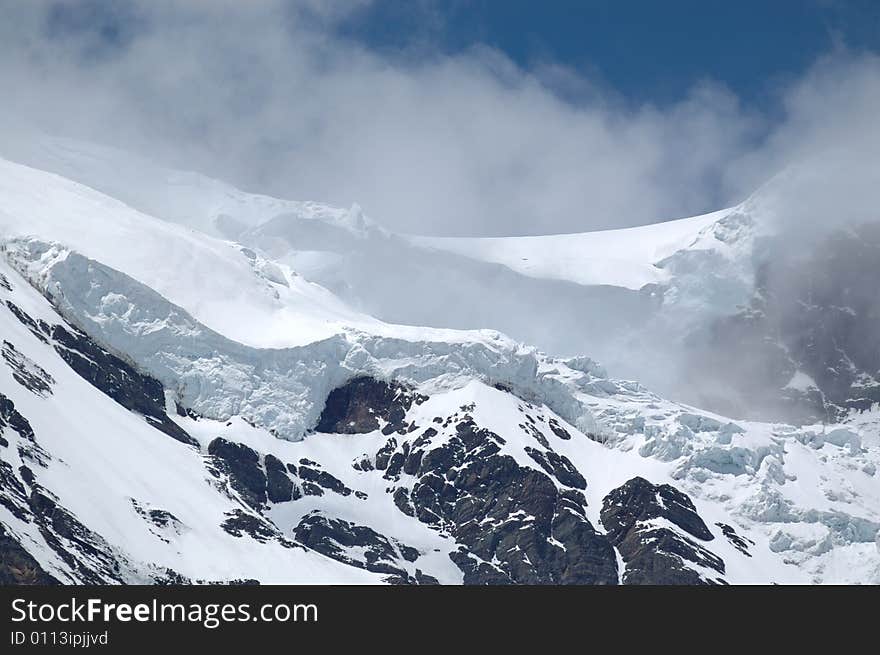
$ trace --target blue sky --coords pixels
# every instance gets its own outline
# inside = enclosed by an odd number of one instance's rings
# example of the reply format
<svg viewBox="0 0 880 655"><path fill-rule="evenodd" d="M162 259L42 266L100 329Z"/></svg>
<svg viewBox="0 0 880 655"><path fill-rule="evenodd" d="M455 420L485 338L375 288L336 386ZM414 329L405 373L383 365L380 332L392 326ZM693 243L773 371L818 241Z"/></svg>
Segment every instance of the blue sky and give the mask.
<svg viewBox="0 0 880 655"><path fill-rule="evenodd" d="M385 0L0 0L0 92L0 148L6 123L133 150L174 167L200 171L252 191L348 206L357 201L371 218L396 231L448 235L537 234L630 226L702 213L738 203L780 171L805 158L823 157L829 149L846 152L852 168L876 165L880 143L880 0L659 1Z"/></svg>
<svg viewBox="0 0 880 655"><path fill-rule="evenodd" d="M778 87L804 73L819 56L843 47L855 52L880 50L880 3L875 0L677 0L549 0L542 2L526 0L355 0L331 23L335 35L362 45L390 60L416 62L446 55L456 55L481 46L496 49L524 69L559 63L621 98L634 103L652 102L662 106L679 101L695 84L708 79L723 84L745 101L767 107ZM98 0L52 3L46 30L48 37L62 39L72 34L89 34L87 57L111 53L150 26L134 3ZM290 0L291 13L303 13L301 0ZM318 0L308 7L333 6L333 2Z"/></svg>
<svg viewBox="0 0 880 655"><path fill-rule="evenodd" d="M433 50L453 54L481 44L497 48L523 67L546 61L560 62L608 86L632 101L665 104L679 100L695 82L709 78L723 83L748 102L765 103L778 84L803 73L818 56L843 45L855 51L880 49L880 3L875 0L673 0L667 3L654 0L554 0L543 2L524 0L450 0L405 3L398 0L378 0L353 13L339 25L339 32L391 57L429 56Z"/></svg>

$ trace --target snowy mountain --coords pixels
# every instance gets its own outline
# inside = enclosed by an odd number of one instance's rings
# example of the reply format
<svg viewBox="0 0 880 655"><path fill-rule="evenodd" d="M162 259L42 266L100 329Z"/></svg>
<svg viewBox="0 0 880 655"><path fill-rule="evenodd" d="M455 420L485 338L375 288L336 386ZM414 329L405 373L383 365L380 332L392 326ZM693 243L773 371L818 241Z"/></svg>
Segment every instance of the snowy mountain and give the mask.
<svg viewBox="0 0 880 655"><path fill-rule="evenodd" d="M826 234L790 248L800 230L780 230L778 216L805 194L801 187L817 185L809 175L801 185L784 183L797 175L782 175L736 207L696 217L619 230L548 236L465 239L397 235L380 227L356 206L346 209L251 194L197 174L171 170L114 149L47 137L6 135L2 149L42 169L49 169L111 195L151 215L243 246L331 292L362 314L397 324L462 329L492 328L545 351L574 356L587 351L619 376L635 378L668 397L741 418L808 423L833 417L875 401L877 363L860 352L877 352L869 335L878 333L878 314L863 302L855 343L837 363L827 336L806 334L820 323L807 318L807 326L787 318L791 311L763 312L766 297L790 298L789 289L774 290L787 279L809 278L809 252L820 254L841 235ZM835 312L834 301L852 288L854 279L875 279L878 272L867 255L859 270L824 270L828 312ZM258 345L286 345L290 339L268 340L264 329L256 336L227 331L226 335ZM770 264L789 260L787 273ZM312 323L312 311L306 311L300 324ZM823 372L830 368L840 371L833 380Z"/></svg>
<svg viewBox="0 0 880 655"><path fill-rule="evenodd" d="M0 160L0 332L4 365L0 369L0 578L3 582L522 583L880 583L880 414L870 402L800 425L732 419L664 398L641 384L611 376L578 346L593 338L602 353L677 325L718 337L728 320L772 298L753 264L766 235L757 199L715 214L613 233L473 240L397 236L373 223L362 212L256 196L194 174L177 174L137 160L120 176L119 153L55 143L28 160L48 170ZM790 352L789 389L809 390L827 384L811 367L813 348ZM587 315L586 336L567 332ZM852 301L853 312L870 313L869 303ZM857 365L872 366L868 347ZM567 343L554 358L554 337ZM518 341L533 334L539 349ZM866 379L855 375L844 395Z"/></svg>

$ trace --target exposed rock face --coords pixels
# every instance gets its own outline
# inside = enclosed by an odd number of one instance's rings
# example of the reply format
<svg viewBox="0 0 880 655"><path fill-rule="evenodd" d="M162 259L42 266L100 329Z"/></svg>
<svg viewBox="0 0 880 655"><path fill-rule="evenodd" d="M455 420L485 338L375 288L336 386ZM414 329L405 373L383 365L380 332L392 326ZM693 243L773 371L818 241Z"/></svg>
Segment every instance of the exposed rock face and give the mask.
<svg viewBox="0 0 880 655"><path fill-rule="evenodd" d="M225 521L220 525L224 530L230 534L237 537L244 537L246 534L256 541L264 543L271 539L280 537L278 530L262 517L247 513L240 510L233 510Z"/></svg>
<svg viewBox="0 0 880 655"><path fill-rule="evenodd" d="M5 363L10 367L14 379L25 388L37 395L43 397L51 395L54 379L47 372L16 349L11 342L4 340L0 352Z"/></svg>
<svg viewBox="0 0 880 655"><path fill-rule="evenodd" d="M352 464L357 471L379 470L394 486L388 487L399 510L454 538L459 548L449 555L464 575L465 584L618 584L617 547L626 565L624 584L703 584L723 581L724 561L699 543L714 538L688 496L669 485L656 486L638 477L606 496L601 516L608 534L597 531L587 517L584 490L589 482L566 457L553 449L551 439L570 440L572 436L556 420L534 419L535 407L521 402L522 421L517 427L535 442L522 450L537 466L525 467L504 450L509 446L504 436L479 426L473 416L474 405L463 406L449 416L436 416L427 428L406 422L405 413L397 423L407 428L391 435L373 456L357 460ZM345 389L345 407L356 407L361 417L380 415L389 396L377 394L375 384L364 380Z"/></svg>
<svg viewBox="0 0 880 655"><path fill-rule="evenodd" d="M636 477L609 493L603 501L601 518L609 539L618 549L627 566L622 581L626 584L704 584L724 581L719 577L724 574L725 566L721 559L694 540L711 541L714 537L698 514L690 498L670 485L654 485L642 478Z"/></svg>
<svg viewBox="0 0 880 655"><path fill-rule="evenodd" d="M359 497L366 497L360 492L355 492L330 473L321 469L320 464L306 459L300 459L299 464L285 463L269 453L263 457L248 446L230 442L222 438L216 438L209 444L208 451L213 457L219 473L226 474L232 487L249 507L257 511L265 509L268 501L272 503L280 503L297 500L303 496L323 496L326 490L347 497L353 493Z"/></svg>
<svg viewBox="0 0 880 655"><path fill-rule="evenodd" d="M102 537L84 525L51 494L39 484L37 476L29 466L23 465L16 470L6 459L2 450L9 447L9 440L3 438L0 447L0 504L19 520L35 525L48 548L56 554L75 572L77 581L87 584L98 584L123 581L122 572L127 564ZM24 550L14 536L0 524L0 582L14 584L52 584L58 581L45 572ZM50 458L38 445L31 424L16 409L11 400L0 394L0 435L9 428L18 434L18 450L20 457L33 462L38 468L46 465Z"/></svg>
<svg viewBox="0 0 880 655"><path fill-rule="evenodd" d="M305 494L320 496L327 490L345 496L349 496L354 492L336 477L320 468L320 464L306 459L301 459L298 467L288 463L287 469L299 477Z"/></svg>
<svg viewBox="0 0 880 655"><path fill-rule="evenodd" d="M35 443L35 437L33 429L28 421L16 408L13 402L6 396L0 393L0 435L2 435L4 428L10 428L19 434L24 440ZM0 443L0 445L8 446L8 443Z"/></svg>
<svg viewBox="0 0 880 655"><path fill-rule="evenodd" d="M752 558L749 548L754 545L753 541L747 538L740 536L732 526L722 523L716 523L724 535L732 545L745 555Z"/></svg>
<svg viewBox="0 0 880 655"><path fill-rule="evenodd" d="M32 333L45 343L50 343L65 362L81 377L124 407L143 416L146 421L172 438L189 445L198 446L196 441L166 415L163 386L155 379L141 373L129 364L101 347L84 333L72 327L68 328L59 324L51 325L41 320L35 320L7 299L7 307Z"/></svg>
<svg viewBox="0 0 880 655"><path fill-rule="evenodd" d="M160 539L166 543L170 543L170 539L185 532L187 528L183 524L179 519L170 512L166 510L158 508L148 508L144 507L135 499L131 497L131 502L134 509L144 520L150 524L150 531Z"/></svg>
<svg viewBox="0 0 880 655"><path fill-rule="evenodd" d="M526 451L532 459L536 461L546 472L557 479L561 484L578 489L586 489L587 484L584 478L564 455L560 455L551 450L542 452L535 448L527 447Z"/></svg>
<svg viewBox="0 0 880 655"><path fill-rule="evenodd" d="M0 585L56 585L60 582L42 569L37 561L14 539L8 534L2 525L0 525Z"/></svg>
<svg viewBox="0 0 880 655"><path fill-rule="evenodd" d="M861 411L880 401L880 309L875 282L880 276L880 221L831 234L817 243L804 245L767 242L756 273L754 297L748 307L733 315L716 320L704 334L695 335L690 363L692 375L706 381L716 380L740 396L735 404L708 396L704 398L715 410L734 415L768 417L799 422L835 421L852 410Z"/></svg>
<svg viewBox="0 0 880 655"><path fill-rule="evenodd" d="M19 436L16 449L20 458L39 466L45 466L50 458L37 441L31 424L16 408L13 402L0 392L0 448L10 448L10 439L3 435L7 429L14 431ZM12 467L4 461L0 450L0 465L11 471ZM0 493L0 504L6 504L6 499ZM26 467L20 467L19 472L23 469L29 471ZM0 484L0 491L4 486Z"/></svg>
<svg viewBox="0 0 880 655"><path fill-rule="evenodd" d="M221 438L216 438L209 444L208 451L213 457L218 466L228 475L231 485L244 501L254 509L258 510L265 506L267 499L267 478L260 464L258 452L244 445L230 442Z"/></svg>
<svg viewBox="0 0 880 655"><path fill-rule="evenodd" d="M603 524L612 540L618 541L638 523L660 518L668 520L696 538L708 541L714 538L704 522L698 515L690 498L670 485L654 485L643 478L636 477L609 493L603 501L602 518Z"/></svg>
<svg viewBox="0 0 880 655"><path fill-rule="evenodd" d="M424 584L437 583L436 579L423 573L417 569L415 575L411 575L400 565L400 561L415 562L420 555L418 550L382 535L368 527L337 519L329 518L316 511L303 518L294 529L295 538L300 543L327 556L356 567L390 575L389 581L408 584Z"/></svg>
<svg viewBox="0 0 880 655"><path fill-rule="evenodd" d="M268 500L274 503L290 501L294 498L294 485L287 473L284 464L271 454L265 456L264 463L266 470L266 489Z"/></svg>
<svg viewBox="0 0 880 655"><path fill-rule="evenodd" d="M406 413L413 403L422 403L426 397L409 390L397 383L389 383L369 377L358 377L335 389L330 393L316 427L317 432L356 434L371 432L382 427L385 434L405 430L404 420ZM385 425L380 427L380 419Z"/></svg>
<svg viewBox="0 0 880 655"><path fill-rule="evenodd" d="M121 583L125 581L123 570L128 568L127 564L102 537L83 525L80 521L37 486L32 489L29 499L29 505L33 518L37 522L42 536L50 547L75 570L82 581L87 584Z"/></svg>
<svg viewBox="0 0 880 655"><path fill-rule="evenodd" d="M322 496L327 491L346 497L353 494L365 499L365 494L354 492L337 478L323 469L319 463L303 458L296 464L283 462L272 454L263 456L247 446L216 437L210 444L208 450L216 466L215 475L227 477L231 486L255 513L239 510L232 511L222 525L223 530L237 537L248 536L263 543L276 538L284 545L292 546L265 514L272 504L292 502L307 496ZM421 555L416 549L384 536L372 529L314 512L302 518L293 529L291 534L300 545L352 566L387 575L389 583L422 584L437 583L436 579L418 570L411 574L400 562L413 562Z"/></svg>
<svg viewBox="0 0 880 655"><path fill-rule="evenodd" d="M490 431L478 427L469 415L458 417L454 436L438 447L431 447L437 431L430 428L411 444L407 441L397 449L393 437L388 444L391 454L379 452L375 466L393 478L404 470L418 479L409 491L401 486L395 493L395 502L402 511L451 534L462 547L452 558L464 573L465 584L613 584L617 582L617 567L614 552L606 538L595 530L585 515L585 499L578 489L586 485L581 475L561 465L560 484L573 483L571 489L559 489L549 475L537 470L520 466L513 457L499 453L505 439Z"/></svg>

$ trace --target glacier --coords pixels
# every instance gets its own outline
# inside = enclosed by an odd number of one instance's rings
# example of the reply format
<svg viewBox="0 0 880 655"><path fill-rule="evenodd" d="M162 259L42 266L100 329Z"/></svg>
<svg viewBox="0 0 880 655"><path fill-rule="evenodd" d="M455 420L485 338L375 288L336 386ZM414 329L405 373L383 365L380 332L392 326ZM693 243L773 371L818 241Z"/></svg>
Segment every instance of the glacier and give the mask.
<svg viewBox="0 0 880 655"><path fill-rule="evenodd" d="M362 552L377 552L400 579L455 583L472 576L529 577L504 553L481 559L481 547L455 513L427 519L418 505L437 471L417 464L392 474L384 457L437 456L470 429L522 478L560 497L552 521L578 514L579 530L595 530L596 540L609 539L614 493L638 478L636 497L668 487L688 495L706 530L687 531L688 517L667 517L664 500L629 528L627 540L667 538L680 545L706 540L691 551L702 563L680 563L698 579L737 582L880 582L879 422L872 409L834 425L739 420L666 399L638 382L615 378L588 356L554 357L496 331L398 325L376 319L304 277L277 238L291 239L281 227L299 219L274 205L254 226L210 234L145 214L78 182L6 161L0 163L2 337L10 343L1 392L30 423L39 449L6 424L2 438L18 446L0 451L12 472L0 512L6 530L52 575L71 581L154 581L173 572L192 581L250 579L265 581L380 582L388 578ZM729 302L747 289L756 210L745 206L654 230L667 235L633 256L634 283L662 281L671 307ZM79 331L115 358L162 385L167 416L194 441L176 442L78 377L59 358L59 345L41 325ZM362 377L393 386L420 399L359 432L330 434L317 430L332 394ZM91 531L82 541L99 544L125 565L118 575L81 546L70 565L28 516L14 487L53 499ZM293 500L254 500L248 485L236 487L242 467L285 488L324 480L323 491ZM308 219L350 234L394 240L354 209ZM494 244L491 256L459 244L467 256L494 257L494 266L513 261L537 242ZM318 529L344 540L365 534L359 527L372 529L369 545L343 547L313 540ZM532 525L522 508L502 517L485 516L483 525ZM623 540L613 546L613 558L635 577L638 565ZM46 381L48 395L23 386L23 371ZM700 285L700 280L724 267L722 278L734 287ZM463 483L451 485L462 500L480 497ZM529 268L526 275L563 275L565 271ZM239 225L240 219L225 211L219 225ZM550 532L546 548L554 549L563 532ZM583 477L583 503L571 500ZM265 482L261 494L279 493Z"/></svg>

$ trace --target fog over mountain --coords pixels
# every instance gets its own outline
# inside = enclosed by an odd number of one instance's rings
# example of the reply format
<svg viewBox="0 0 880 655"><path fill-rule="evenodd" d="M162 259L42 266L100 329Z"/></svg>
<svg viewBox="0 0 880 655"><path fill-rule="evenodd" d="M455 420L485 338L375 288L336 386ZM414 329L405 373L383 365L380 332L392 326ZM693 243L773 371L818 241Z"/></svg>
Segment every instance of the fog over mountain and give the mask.
<svg viewBox="0 0 880 655"><path fill-rule="evenodd" d="M372 50L339 28L369 1L218 2L0 2L0 206L0 584L376 583L403 584L675 584L880 583L880 120L880 57L839 44L800 74L774 82L770 99L759 107L710 78L665 105L638 101L555 61L521 65L486 45L450 55L425 43L418 54Z"/></svg>
<svg viewBox="0 0 880 655"><path fill-rule="evenodd" d="M0 146L10 157L54 170L116 196L149 213L189 223L179 197L170 203L166 181L149 166L71 163L41 149L35 131L138 152L161 167L199 171L277 197L316 200L347 208L354 203L381 225L397 233L451 236L512 236L579 232L646 224L737 205L758 190L765 218L786 235L776 243L803 248L833 229L876 220L880 58L837 47L798 78L781 82L770 110L745 105L722 85L706 79L677 102L663 107L626 101L606 86L555 65L521 69L499 52L482 48L452 56L437 53L416 63L376 54L333 30L363 3L263 2L251 3L12 3L3 8L17 19L6 23L0 72L3 87L16 90L0 110L7 128L0 132ZM651 321L651 299L599 283L588 288L509 278L511 273L463 259L431 266L420 252L412 259L395 245L388 251L379 243L381 257L369 249L346 259L345 271L299 262L316 279L366 311L391 321L458 327L495 327L555 353L589 352L622 375L641 379L672 395L694 401L684 377L681 353L642 347L643 333L621 345L620 331ZM741 290L712 300L711 316L727 316L749 301L748 279ZM649 327L662 344L679 342L654 323ZM577 103L565 91L565 86L578 85ZM432 298L417 292L431 280ZM667 328L680 333L687 318Z"/></svg>
<svg viewBox="0 0 880 655"><path fill-rule="evenodd" d="M851 152L852 168L869 166L877 146L876 109L880 84L880 65L874 55L848 51L843 43L799 77L780 81L767 108L745 105L722 84L707 78L676 102L662 106L626 100L604 84L551 61L520 69L500 52L483 46L457 55L383 56L339 35L334 26L363 2L314 3L309 1L72 3L39 1L2 3L0 82L8 90L1 111L9 132L18 132L23 120L51 133L138 151L174 168L200 171L247 189L285 198L310 198L348 207L355 202L396 232L453 236L545 234L629 226L693 215L739 203L777 172L806 156L824 157L829 148Z"/></svg>

